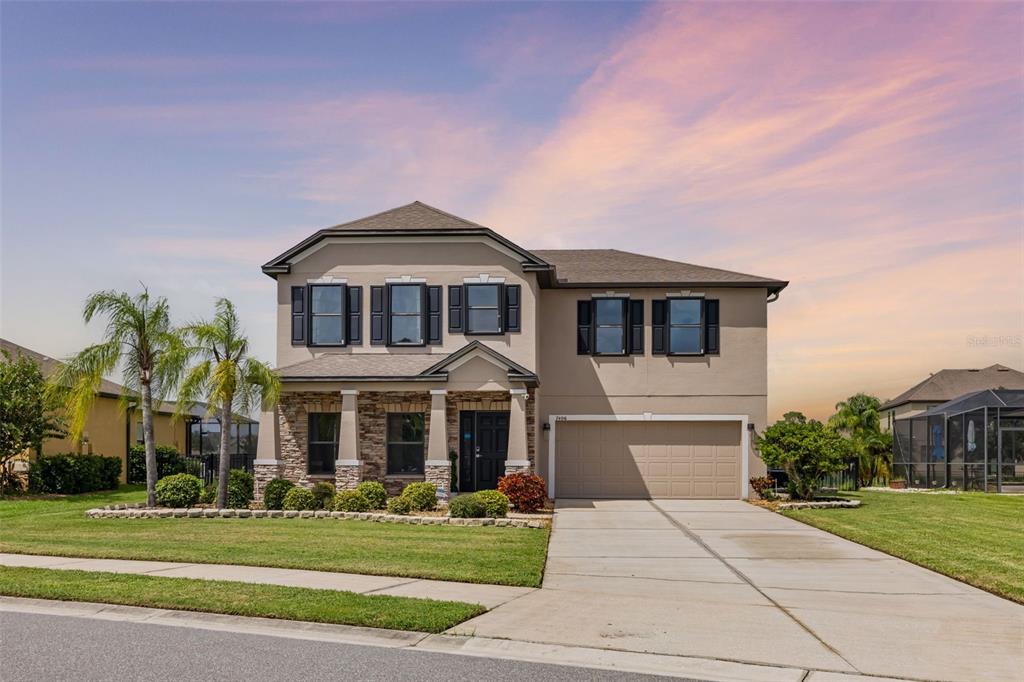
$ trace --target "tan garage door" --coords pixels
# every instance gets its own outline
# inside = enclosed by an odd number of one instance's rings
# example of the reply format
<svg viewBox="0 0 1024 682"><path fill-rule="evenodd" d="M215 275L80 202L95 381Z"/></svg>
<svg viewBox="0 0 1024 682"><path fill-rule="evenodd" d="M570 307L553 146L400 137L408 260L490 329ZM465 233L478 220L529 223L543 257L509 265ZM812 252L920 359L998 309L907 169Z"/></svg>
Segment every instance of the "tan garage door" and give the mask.
<svg viewBox="0 0 1024 682"><path fill-rule="evenodd" d="M556 424L555 483L557 498L708 498L731 499L740 498L742 465L741 426L736 422L601 422L563 421Z"/></svg>

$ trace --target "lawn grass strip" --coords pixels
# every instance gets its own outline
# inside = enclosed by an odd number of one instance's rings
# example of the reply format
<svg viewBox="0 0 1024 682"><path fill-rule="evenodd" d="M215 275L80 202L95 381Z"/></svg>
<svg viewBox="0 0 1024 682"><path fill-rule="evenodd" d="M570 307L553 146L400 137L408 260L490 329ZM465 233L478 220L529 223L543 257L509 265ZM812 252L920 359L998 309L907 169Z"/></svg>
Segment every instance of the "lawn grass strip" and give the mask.
<svg viewBox="0 0 1024 682"><path fill-rule="evenodd" d="M352 592L214 580L207 580L74 570L0 566L0 594L7 596L68 601L90 602L213 613L437 633L484 612L483 606L467 603L385 595L360 595Z"/></svg>

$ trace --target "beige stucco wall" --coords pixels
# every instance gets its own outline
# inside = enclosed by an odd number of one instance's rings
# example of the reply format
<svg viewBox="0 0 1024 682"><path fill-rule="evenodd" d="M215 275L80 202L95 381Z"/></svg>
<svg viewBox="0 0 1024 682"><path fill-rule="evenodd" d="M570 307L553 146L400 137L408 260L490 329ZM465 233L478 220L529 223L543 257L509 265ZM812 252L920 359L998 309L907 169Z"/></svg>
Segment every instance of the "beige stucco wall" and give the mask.
<svg viewBox="0 0 1024 682"><path fill-rule="evenodd" d="M291 266L291 273L278 276L277 366L282 367L308 359L322 353L451 353L472 340L478 340L527 368L536 371L537 285L535 274L522 272L520 261L482 242L431 242L407 239L402 243L334 243L326 245ZM443 285L443 345L398 348L370 345L370 286L386 284L385 279L404 276L425 278L428 285ZM348 285L363 285L362 344L348 347L319 349L290 345L290 290L292 286L305 285L308 280L327 276L346 279ZM462 284L465 277L476 277L482 274L505 278L505 284L522 285L522 331L492 336L448 333L447 285Z"/></svg>
<svg viewBox="0 0 1024 682"><path fill-rule="evenodd" d="M620 289L614 292L645 300L645 354L621 357L596 357L576 354L576 303L604 290L570 289L544 289L540 298L539 372L541 380L537 401L539 428L554 415L565 414L717 414L746 415L759 431L765 427L767 418L767 291L763 289L708 288L688 290L720 301L720 354L696 357L651 356L651 300L680 293L678 289ZM541 475L546 477L548 457L547 438L540 438L538 463ZM764 472L764 465L751 449L748 464L751 476Z"/></svg>

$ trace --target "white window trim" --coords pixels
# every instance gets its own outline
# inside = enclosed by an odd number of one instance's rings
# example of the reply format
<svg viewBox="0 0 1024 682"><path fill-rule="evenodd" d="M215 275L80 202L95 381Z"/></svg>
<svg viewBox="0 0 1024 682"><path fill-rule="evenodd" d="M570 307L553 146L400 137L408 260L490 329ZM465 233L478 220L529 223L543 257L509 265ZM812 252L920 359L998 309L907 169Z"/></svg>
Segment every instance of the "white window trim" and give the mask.
<svg viewBox="0 0 1024 682"><path fill-rule="evenodd" d="M505 277L497 276L492 276L486 273L482 273L475 277L463 277L463 284L501 284L506 282Z"/></svg>
<svg viewBox="0 0 1024 682"><path fill-rule="evenodd" d="M347 278L339 278L331 276L325 276L319 278L306 280L306 284L347 284Z"/></svg>
<svg viewBox="0 0 1024 682"><path fill-rule="evenodd" d="M548 496L554 500L556 495L555 483L556 465L556 435L558 423L572 421L597 422L624 422L647 421L678 422L698 422L707 421L739 423L741 430L741 499L749 498L749 464L750 446L748 425L750 420L748 415L708 414L657 414L647 412L640 414L600 415L548 415L550 427L548 434Z"/></svg>
<svg viewBox="0 0 1024 682"><path fill-rule="evenodd" d="M409 275L401 275L403 276L385 278L385 284L426 284L427 280L425 277L416 277Z"/></svg>

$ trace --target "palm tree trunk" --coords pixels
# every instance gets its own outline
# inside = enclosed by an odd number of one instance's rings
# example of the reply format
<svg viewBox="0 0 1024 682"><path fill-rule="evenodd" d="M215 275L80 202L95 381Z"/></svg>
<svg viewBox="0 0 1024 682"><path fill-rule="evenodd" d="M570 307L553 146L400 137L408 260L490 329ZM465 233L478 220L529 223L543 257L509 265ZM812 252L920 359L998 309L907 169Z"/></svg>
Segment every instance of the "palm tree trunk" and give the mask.
<svg viewBox="0 0 1024 682"><path fill-rule="evenodd" d="M152 410L152 400L151 387L149 383L144 382L141 387L142 393L142 416L146 469L147 505L151 507L156 506L155 493L155 487L158 475L154 436Z"/></svg>
<svg viewBox="0 0 1024 682"><path fill-rule="evenodd" d="M217 496L217 507L222 508L227 508L227 491L230 472L230 442L232 413L231 412L232 400L226 400L221 409L220 423L221 427L221 433L219 463L219 472Z"/></svg>

